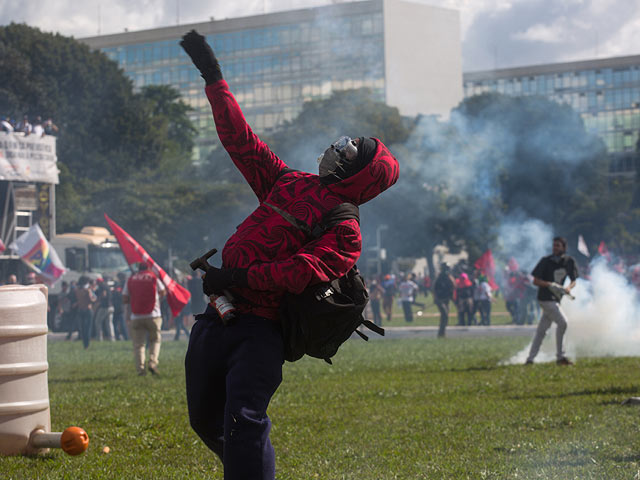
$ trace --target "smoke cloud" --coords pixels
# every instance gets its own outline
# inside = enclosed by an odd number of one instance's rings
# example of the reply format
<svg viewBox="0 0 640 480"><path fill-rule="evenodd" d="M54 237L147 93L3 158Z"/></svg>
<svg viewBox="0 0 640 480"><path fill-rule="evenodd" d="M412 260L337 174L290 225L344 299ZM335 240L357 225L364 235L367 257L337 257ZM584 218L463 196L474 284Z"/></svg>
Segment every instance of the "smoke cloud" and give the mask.
<svg viewBox="0 0 640 480"><path fill-rule="evenodd" d="M537 219L528 218L521 212L517 212L504 218L498 229L498 251L507 253L508 255L516 260L520 268L528 272L532 271L536 264L544 255L548 255L552 244L553 235L553 231L552 227Z"/></svg>
<svg viewBox="0 0 640 480"><path fill-rule="evenodd" d="M562 299L561 307L569 320L564 344L566 355L573 359L578 358L612 356L637 356L640 339L640 301L637 290L620 274L612 270L602 258L592 263L590 279L579 279L573 292L577 300ZM547 333L535 362L548 362L556 360L555 323ZM530 348L530 344L504 363L511 364L522 364L526 359Z"/></svg>

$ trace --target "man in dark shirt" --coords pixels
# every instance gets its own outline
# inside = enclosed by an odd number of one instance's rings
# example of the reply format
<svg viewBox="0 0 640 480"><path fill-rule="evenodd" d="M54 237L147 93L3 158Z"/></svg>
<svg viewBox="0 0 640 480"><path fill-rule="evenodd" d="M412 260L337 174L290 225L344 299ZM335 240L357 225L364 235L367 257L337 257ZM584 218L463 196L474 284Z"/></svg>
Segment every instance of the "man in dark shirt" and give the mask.
<svg viewBox="0 0 640 480"><path fill-rule="evenodd" d="M563 339L567 326L567 319L560 307L560 300L563 294L569 294L574 287L578 276L578 271L575 260L566 254L567 242L563 237L555 237L553 241L552 254L541 259L532 272L533 282L538 288L538 301L542 310L542 314L526 363L531 365L538 352L545 335L553 321L557 324L556 333L557 365L571 365L571 361L564 356L563 347ZM568 275L572 282L566 287L562 287Z"/></svg>
<svg viewBox="0 0 640 480"><path fill-rule="evenodd" d="M433 293L434 297L434 301L440 313L440 320L439 324L438 337L444 337L447 325L448 325L449 309L449 303L453 298L455 287L454 279L451 275L449 266L445 263L442 263L439 275L436 279Z"/></svg>

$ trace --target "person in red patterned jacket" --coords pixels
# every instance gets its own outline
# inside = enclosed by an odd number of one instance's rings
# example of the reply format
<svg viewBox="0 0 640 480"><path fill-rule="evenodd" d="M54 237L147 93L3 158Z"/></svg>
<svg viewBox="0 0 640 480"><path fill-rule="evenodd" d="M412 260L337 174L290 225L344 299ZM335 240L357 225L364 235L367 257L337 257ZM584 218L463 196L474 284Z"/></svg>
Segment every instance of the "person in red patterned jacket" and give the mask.
<svg viewBox="0 0 640 480"><path fill-rule="evenodd" d="M278 317L280 302L286 292L299 293L310 285L339 278L353 267L361 253L361 235L357 219L346 220L327 230L321 237L310 241L306 234L289 221L314 226L333 208L345 202L361 205L396 183L399 172L398 162L379 139L363 137L352 139L344 136L329 146L319 159L319 175L285 170L288 166L253 133L223 78L218 61L203 36L191 30L180 43L202 75L220 141L257 196L260 205L240 225L224 246L222 253L222 268L212 268L203 279L203 291L208 295L226 290L241 301L235 303L236 317L230 324L224 325L210 304L193 327L185 362L187 398L191 426L204 442L223 462L225 479L275 479L275 454L269 438L271 424L266 412L270 400L282 380L283 342Z"/></svg>

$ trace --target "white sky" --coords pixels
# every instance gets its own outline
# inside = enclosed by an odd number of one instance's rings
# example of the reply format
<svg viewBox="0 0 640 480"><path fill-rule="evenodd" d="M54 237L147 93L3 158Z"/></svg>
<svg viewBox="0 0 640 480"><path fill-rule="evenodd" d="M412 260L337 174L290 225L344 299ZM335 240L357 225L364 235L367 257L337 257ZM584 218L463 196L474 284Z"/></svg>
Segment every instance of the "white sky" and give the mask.
<svg viewBox="0 0 640 480"><path fill-rule="evenodd" d="M636 43L640 35L640 1L636 0L415 0L422 3L459 10L461 17L464 71L468 71L557 62L640 54L640 46ZM330 0L139 0L48 0L0 0L0 26L13 22L30 24L48 32L57 32L69 36L80 37L122 32L126 28L132 31L157 27L205 21L210 17L219 19L337 3Z"/></svg>

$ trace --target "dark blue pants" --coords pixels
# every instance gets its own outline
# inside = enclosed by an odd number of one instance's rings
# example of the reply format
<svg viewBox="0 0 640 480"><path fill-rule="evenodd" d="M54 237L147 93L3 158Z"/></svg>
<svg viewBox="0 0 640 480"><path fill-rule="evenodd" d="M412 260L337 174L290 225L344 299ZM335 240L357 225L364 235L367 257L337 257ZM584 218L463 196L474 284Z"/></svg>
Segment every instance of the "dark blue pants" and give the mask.
<svg viewBox="0 0 640 480"><path fill-rule="evenodd" d="M89 347L90 340L92 336L93 330L93 312L90 310L78 310L77 315L80 325L80 329L82 337L83 343L85 349Z"/></svg>
<svg viewBox="0 0 640 480"><path fill-rule="evenodd" d="M223 463L225 480L273 480L275 476L275 454L269 438L271 423L266 413L269 402L282 380L282 366L284 359L282 334L278 326L268 319L250 315L239 315L229 326L224 326L213 309L209 306L204 315L198 317L192 329L185 361L187 401L191 426L207 446L220 457Z"/></svg>
<svg viewBox="0 0 640 480"><path fill-rule="evenodd" d="M405 319L406 322L411 322L413 321L412 308L412 302L408 301L402 301L402 305Z"/></svg>

